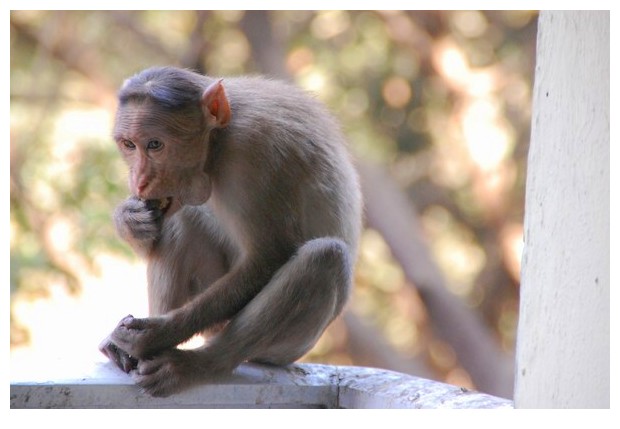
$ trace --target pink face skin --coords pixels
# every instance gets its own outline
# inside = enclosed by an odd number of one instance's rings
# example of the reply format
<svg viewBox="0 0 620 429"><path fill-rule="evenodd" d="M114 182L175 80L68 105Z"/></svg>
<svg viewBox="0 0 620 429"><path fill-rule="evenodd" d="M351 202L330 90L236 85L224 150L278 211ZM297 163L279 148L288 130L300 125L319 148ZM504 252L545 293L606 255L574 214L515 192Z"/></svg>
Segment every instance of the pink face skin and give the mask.
<svg viewBox="0 0 620 429"><path fill-rule="evenodd" d="M207 154L207 144L199 136L203 133L198 133L186 139L178 138L173 131L184 126L169 115L165 115L152 108L148 103L129 103L121 108L118 113L114 131L114 138L122 155L129 167L129 188L132 194L143 200L159 200L171 198L172 202L166 210L166 216L170 216L184 205L199 205L207 201L211 192L210 181L204 170Z"/></svg>

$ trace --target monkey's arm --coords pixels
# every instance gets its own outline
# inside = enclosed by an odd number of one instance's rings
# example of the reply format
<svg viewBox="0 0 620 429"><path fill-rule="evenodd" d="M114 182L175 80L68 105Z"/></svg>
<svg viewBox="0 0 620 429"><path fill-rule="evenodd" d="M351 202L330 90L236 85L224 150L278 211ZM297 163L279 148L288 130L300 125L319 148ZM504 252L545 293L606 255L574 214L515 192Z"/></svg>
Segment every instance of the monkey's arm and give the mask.
<svg viewBox="0 0 620 429"><path fill-rule="evenodd" d="M120 204L116 209L114 215L114 221L118 234L141 256L146 257L160 237L163 219L163 214L161 209L155 205L149 202L141 200L135 196L131 196Z"/></svg>
<svg viewBox="0 0 620 429"><path fill-rule="evenodd" d="M247 262L239 265L214 283L210 287L183 306L164 315L155 317L143 318L125 317L111 334L110 338L113 343L132 357L143 358L152 356L163 350L171 348L189 339L195 334L201 332L217 323L230 319L240 311L260 290L269 280L275 270L270 264L266 263Z"/></svg>

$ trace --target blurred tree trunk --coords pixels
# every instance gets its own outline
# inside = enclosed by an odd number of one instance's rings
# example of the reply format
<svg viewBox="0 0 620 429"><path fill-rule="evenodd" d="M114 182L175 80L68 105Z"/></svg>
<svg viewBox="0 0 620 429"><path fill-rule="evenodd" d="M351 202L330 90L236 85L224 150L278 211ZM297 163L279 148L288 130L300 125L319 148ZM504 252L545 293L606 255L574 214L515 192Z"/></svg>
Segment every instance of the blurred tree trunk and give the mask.
<svg viewBox="0 0 620 429"><path fill-rule="evenodd" d="M189 38L187 48L183 54L180 61L181 66L183 67L192 69L202 74L207 74L207 70L205 68L205 57L209 48L209 44L203 34L204 27L208 19L209 15L209 11L196 11L196 22Z"/></svg>
<svg viewBox="0 0 620 429"><path fill-rule="evenodd" d="M266 75L276 78L290 81L290 77L286 69L284 60L285 56L285 50L282 40L278 38L273 28L271 20L271 15L269 11L246 11L240 23L240 27L244 32L251 46L251 54L257 70Z"/></svg>

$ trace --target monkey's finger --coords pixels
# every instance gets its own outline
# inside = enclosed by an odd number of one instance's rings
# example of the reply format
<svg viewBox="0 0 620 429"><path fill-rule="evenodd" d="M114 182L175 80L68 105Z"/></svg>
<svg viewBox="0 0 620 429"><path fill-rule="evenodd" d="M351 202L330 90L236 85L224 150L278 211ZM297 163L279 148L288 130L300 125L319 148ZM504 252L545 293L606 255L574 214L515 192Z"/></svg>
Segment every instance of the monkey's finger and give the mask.
<svg viewBox="0 0 620 429"><path fill-rule="evenodd" d="M164 397L169 396L172 392L166 386L170 383L166 381L166 378L158 374L147 375L145 376L138 374L137 375L135 370L132 374L133 381L140 387L140 389L144 392L154 397Z"/></svg>
<svg viewBox="0 0 620 429"><path fill-rule="evenodd" d="M127 210L127 217L132 225L138 225L146 223L151 223L159 221L161 219L163 212L159 209L152 210L145 209L141 210Z"/></svg>
<svg viewBox="0 0 620 429"><path fill-rule="evenodd" d="M133 316L129 315L121 320L121 324L119 326L129 329L136 330L141 330L145 329L149 327L149 322L148 318L142 319L138 318L134 318Z"/></svg>
<svg viewBox="0 0 620 429"><path fill-rule="evenodd" d="M130 323L133 318L134 320L134 316L130 314L121 319L117 325L117 329L119 327L126 327L128 323Z"/></svg>
<svg viewBox="0 0 620 429"><path fill-rule="evenodd" d="M126 373L128 373L135 368L137 364L137 360L124 351L120 349L116 348L115 352L111 354L111 360L122 370Z"/></svg>
<svg viewBox="0 0 620 429"><path fill-rule="evenodd" d="M128 210L127 213L128 218L132 219L136 223L143 223L156 222L160 220L163 216L163 211L157 208L152 210L144 208L146 209L134 210Z"/></svg>
<svg viewBox="0 0 620 429"><path fill-rule="evenodd" d="M122 353L119 353L119 359L121 367L121 368L125 373L129 373L129 372L137 367L138 362L139 361L121 350Z"/></svg>
<svg viewBox="0 0 620 429"><path fill-rule="evenodd" d="M180 385L179 378L169 371L169 368L166 364L164 359L157 359L152 361L140 361L138 370L132 372L131 375L135 383L145 392L152 396L159 397L165 397L179 390Z"/></svg>
<svg viewBox="0 0 620 429"><path fill-rule="evenodd" d="M152 217L157 218L162 216L165 209L167 209L170 204L171 199L169 198L158 200L159 199L149 200L132 199L127 203L125 205L125 210L130 213L135 214L149 213Z"/></svg>
<svg viewBox="0 0 620 429"><path fill-rule="evenodd" d="M137 371L137 375L145 376L153 374L157 372L161 369L163 363L161 359L156 358L150 359L139 360L136 367Z"/></svg>
<svg viewBox="0 0 620 429"><path fill-rule="evenodd" d="M129 212L133 213L142 212L148 211L149 209L144 201L136 198L132 198L128 200L123 204L123 210Z"/></svg>

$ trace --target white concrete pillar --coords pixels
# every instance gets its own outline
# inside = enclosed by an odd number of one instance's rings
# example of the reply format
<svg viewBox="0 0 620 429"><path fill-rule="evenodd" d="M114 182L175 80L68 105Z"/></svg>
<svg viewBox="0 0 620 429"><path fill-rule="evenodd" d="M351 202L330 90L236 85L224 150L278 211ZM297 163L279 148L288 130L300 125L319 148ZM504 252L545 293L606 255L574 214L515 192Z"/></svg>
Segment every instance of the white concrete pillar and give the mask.
<svg viewBox="0 0 620 429"><path fill-rule="evenodd" d="M521 301L516 353L515 408L606 408L610 406L610 137L609 119L610 99L610 15L608 11L550 11L540 13L538 34L531 137L526 187L525 246L522 268Z"/></svg>

